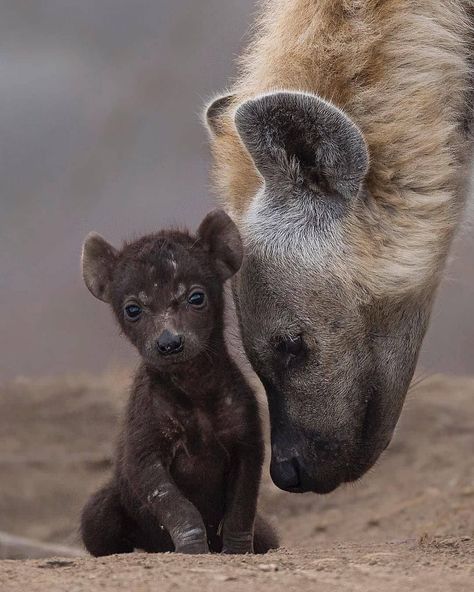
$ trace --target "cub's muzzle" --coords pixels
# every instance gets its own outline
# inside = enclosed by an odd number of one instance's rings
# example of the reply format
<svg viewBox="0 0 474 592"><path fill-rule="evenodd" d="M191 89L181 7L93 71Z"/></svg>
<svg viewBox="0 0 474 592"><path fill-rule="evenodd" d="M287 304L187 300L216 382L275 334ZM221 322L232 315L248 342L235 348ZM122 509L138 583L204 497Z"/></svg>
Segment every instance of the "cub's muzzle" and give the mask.
<svg viewBox="0 0 474 592"><path fill-rule="evenodd" d="M157 343L157 347L158 351L162 356L166 356L179 353L184 349L184 336L170 332L169 330L164 330L159 337Z"/></svg>

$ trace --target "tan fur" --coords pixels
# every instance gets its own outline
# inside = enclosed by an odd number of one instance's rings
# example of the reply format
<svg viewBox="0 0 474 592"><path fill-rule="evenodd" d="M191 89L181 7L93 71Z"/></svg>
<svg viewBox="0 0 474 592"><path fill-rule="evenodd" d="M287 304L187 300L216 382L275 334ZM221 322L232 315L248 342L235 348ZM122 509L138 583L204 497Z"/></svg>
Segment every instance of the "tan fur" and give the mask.
<svg viewBox="0 0 474 592"><path fill-rule="evenodd" d="M333 271L360 285L363 292L377 297L433 288L436 284L463 207L465 193L467 160L470 156L470 140L462 124L467 116L471 77L469 56L472 51L474 0L265 0L253 34L253 41L242 59L240 74L231 92L235 94L234 108L243 101L265 92L283 89L307 91L319 95L345 111L361 129L368 144L371 162L367 183L372 199L368 205L360 203L344 222L343 234L347 249L341 269ZM232 105L222 118L220 134L212 142L216 164L214 176L218 192L222 195L227 209L239 223L262 181L234 129Z"/></svg>

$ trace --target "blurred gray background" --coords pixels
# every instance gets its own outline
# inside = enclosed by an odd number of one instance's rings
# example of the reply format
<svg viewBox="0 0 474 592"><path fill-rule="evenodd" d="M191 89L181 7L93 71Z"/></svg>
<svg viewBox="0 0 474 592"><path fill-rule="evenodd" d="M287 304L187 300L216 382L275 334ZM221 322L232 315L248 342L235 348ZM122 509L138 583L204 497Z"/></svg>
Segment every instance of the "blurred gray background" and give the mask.
<svg viewBox="0 0 474 592"><path fill-rule="evenodd" d="M0 382L19 375L34 376L102 370L113 365L134 362L133 354L120 337L105 306L93 299L82 284L79 273L79 252L84 235L94 228L113 242L175 222L194 226L213 203L208 186L209 155L200 115L205 100L226 87L235 70L233 61L242 46L255 4L248 0L0 0L0 177L1 181L0 254ZM474 372L474 243L466 228L459 238L437 304L420 364L425 370L469 374Z"/></svg>

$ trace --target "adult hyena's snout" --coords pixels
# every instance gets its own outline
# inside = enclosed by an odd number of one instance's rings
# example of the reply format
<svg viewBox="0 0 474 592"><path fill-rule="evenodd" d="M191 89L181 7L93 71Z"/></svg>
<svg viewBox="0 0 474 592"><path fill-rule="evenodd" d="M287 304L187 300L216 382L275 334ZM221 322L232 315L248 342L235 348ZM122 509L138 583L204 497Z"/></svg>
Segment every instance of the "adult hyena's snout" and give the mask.
<svg viewBox="0 0 474 592"><path fill-rule="evenodd" d="M314 407L311 414L295 413L298 407L281 392L277 398L271 389L269 400L272 451L270 471L273 482L280 488L287 491L300 493L311 491L322 494L331 492L343 483L357 480L372 467L390 442L399 412L399 408L387 415L385 398L381 392L352 391L352 405L344 410L334 404L332 414L330 408L317 399L313 400ZM324 394L329 399L329 393Z"/></svg>
<svg viewBox="0 0 474 592"><path fill-rule="evenodd" d="M315 433L306 434L301 430L293 432L272 430L272 453L270 471L273 482L281 489L292 492L301 493L311 491L318 493L327 493L333 490L343 482L347 474L347 446L336 438L325 438Z"/></svg>
<svg viewBox="0 0 474 592"><path fill-rule="evenodd" d="M267 382L266 384L271 425L271 476L276 486L284 490L294 492L306 492L311 491L322 494L331 492L343 483L356 480L372 466L390 441L396 419L392 418L388 421L384 412L383 395L378 390L366 388L366 383L361 383L358 389L354 384L343 397L340 388L336 394L329 389L298 393L295 388L288 392L279 389ZM306 404L311 401L312 409Z"/></svg>

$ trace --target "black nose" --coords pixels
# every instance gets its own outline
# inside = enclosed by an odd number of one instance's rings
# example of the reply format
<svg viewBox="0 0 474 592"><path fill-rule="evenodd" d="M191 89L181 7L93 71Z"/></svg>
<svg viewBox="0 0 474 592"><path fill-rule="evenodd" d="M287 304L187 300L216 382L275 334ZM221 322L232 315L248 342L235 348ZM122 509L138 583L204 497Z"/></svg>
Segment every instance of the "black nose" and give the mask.
<svg viewBox="0 0 474 592"><path fill-rule="evenodd" d="M330 441L319 438L313 434L308 438L309 444L300 439L303 434L295 441L294 437L280 437L274 432L272 436L272 455L270 469L271 478L278 488L295 493L301 493L311 491L321 494L330 493L345 480L346 463L343 449L340 442L336 440Z"/></svg>
<svg viewBox="0 0 474 592"><path fill-rule="evenodd" d="M270 470L272 480L279 488L286 491L297 492L302 491L301 484L302 467L298 457L290 457L292 458L276 459L272 459Z"/></svg>
<svg viewBox="0 0 474 592"><path fill-rule="evenodd" d="M184 337L181 335L175 334L165 329L159 337L157 345L159 353L164 356L172 354L175 354L183 350L184 345Z"/></svg>

